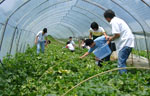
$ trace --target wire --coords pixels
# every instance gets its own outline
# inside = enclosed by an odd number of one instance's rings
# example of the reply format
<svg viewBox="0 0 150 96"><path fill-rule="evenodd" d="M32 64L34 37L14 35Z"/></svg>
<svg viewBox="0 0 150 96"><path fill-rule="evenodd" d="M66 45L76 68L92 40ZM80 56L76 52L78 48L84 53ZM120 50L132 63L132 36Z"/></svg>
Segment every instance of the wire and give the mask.
<svg viewBox="0 0 150 96"><path fill-rule="evenodd" d="M1 4L6 0L1 0L0 3Z"/></svg>
<svg viewBox="0 0 150 96"><path fill-rule="evenodd" d="M67 95L68 93L83 83L91 79L104 74L107 73L119 70L124 69L141 69L150 70L150 68L142 67L127 67L125 68L117 68L105 71L92 76L82 81L76 85L74 86L62 95L63 96Z"/></svg>

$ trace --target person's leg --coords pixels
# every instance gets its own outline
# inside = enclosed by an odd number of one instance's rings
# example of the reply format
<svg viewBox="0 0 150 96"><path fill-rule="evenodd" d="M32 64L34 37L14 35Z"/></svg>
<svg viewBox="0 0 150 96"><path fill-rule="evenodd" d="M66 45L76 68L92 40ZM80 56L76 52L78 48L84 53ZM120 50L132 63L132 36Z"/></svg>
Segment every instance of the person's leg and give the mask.
<svg viewBox="0 0 150 96"><path fill-rule="evenodd" d="M40 45L41 45L42 54L43 52L44 54L45 45L44 41L43 42L42 41Z"/></svg>
<svg viewBox="0 0 150 96"><path fill-rule="evenodd" d="M100 67L102 67L102 63L101 65L102 61L103 60L101 60L96 57L95 58L96 62L94 63Z"/></svg>
<svg viewBox="0 0 150 96"><path fill-rule="evenodd" d="M104 62L101 60L98 61L98 66L100 67L104 66L101 64Z"/></svg>
<svg viewBox="0 0 150 96"><path fill-rule="evenodd" d="M132 48L126 46L124 47L119 51L118 56L118 68L122 68L126 67L126 61L128 58L132 50ZM125 69L121 69L123 70L119 70L120 74L124 73L125 72L126 74L127 70Z"/></svg>
<svg viewBox="0 0 150 96"><path fill-rule="evenodd" d="M106 61L110 61L110 58L111 54L109 55L103 59L102 60Z"/></svg>
<svg viewBox="0 0 150 96"><path fill-rule="evenodd" d="M38 42L37 45L37 54L41 53L40 52L40 42Z"/></svg>
<svg viewBox="0 0 150 96"><path fill-rule="evenodd" d="M110 61L110 57L112 53L111 51L111 54L102 59L104 61ZM109 47L110 47L110 46L109 45Z"/></svg>

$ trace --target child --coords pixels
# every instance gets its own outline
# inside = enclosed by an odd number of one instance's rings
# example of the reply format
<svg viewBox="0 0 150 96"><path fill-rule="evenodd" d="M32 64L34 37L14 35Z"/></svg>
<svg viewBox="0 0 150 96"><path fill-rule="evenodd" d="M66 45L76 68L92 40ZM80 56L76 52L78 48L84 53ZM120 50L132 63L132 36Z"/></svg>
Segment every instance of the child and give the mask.
<svg viewBox="0 0 150 96"><path fill-rule="evenodd" d="M80 43L81 48L86 48L85 41L84 39L81 39L81 45Z"/></svg>
<svg viewBox="0 0 150 96"><path fill-rule="evenodd" d="M72 43L71 44L69 40L66 45L66 49L67 48L72 52L74 52L75 49Z"/></svg>
<svg viewBox="0 0 150 96"><path fill-rule="evenodd" d="M72 37L69 37L69 41L74 47L75 49L75 43L72 39Z"/></svg>
<svg viewBox="0 0 150 96"><path fill-rule="evenodd" d="M45 45L45 47L48 47L46 46L52 42L49 40L48 39L46 44L46 41L44 41Z"/></svg>
<svg viewBox="0 0 150 96"><path fill-rule="evenodd" d="M91 39L95 40L96 38L101 36L104 35L106 39L106 41L108 37L104 29L101 27L95 22L91 23L91 28L89 29L90 35L89 34L89 39Z"/></svg>

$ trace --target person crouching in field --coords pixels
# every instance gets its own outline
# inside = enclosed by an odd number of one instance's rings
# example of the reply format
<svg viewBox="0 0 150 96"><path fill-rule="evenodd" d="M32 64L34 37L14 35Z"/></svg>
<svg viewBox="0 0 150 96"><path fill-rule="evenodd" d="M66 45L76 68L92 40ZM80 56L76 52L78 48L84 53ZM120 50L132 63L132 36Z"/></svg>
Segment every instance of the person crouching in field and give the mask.
<svg viewBox="0 0 150 96"><path fill-rule="evenodd" d="M66 44L66 48L67 48L72 52L76 51L75 50L75 49L72 43L71 44L69 40Z"/></svg>
<svg viewBox="0 0 150 96"><path fill-rule="evenodd" d="M105 36L100 36L102 37L99 37L94 40L90 39L86 39L85 42L86 46L89 46L91 48L87 51L89 52L87 52L79 58L81 59L85 57L91 53L94 52L94 53L96 57L96 61L99 61L98 67L99 65L101 68L102 64L100 63L102 60L102 59L111 54L111 51L107 43L108 43L106 39L105 40ZM104 49L108 49L108 51L106 50Z"/></svg>

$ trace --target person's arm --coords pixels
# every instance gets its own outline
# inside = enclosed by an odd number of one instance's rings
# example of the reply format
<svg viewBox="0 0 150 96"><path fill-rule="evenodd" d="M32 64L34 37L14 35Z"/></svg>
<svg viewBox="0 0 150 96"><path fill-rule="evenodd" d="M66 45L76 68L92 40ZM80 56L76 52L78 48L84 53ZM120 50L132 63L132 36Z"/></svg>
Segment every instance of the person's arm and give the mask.
<svg viewBox="0 0 150 96"><path fill-rule="evenodd" d="M112 34L114 34L114 35L109 37L109 41L115 40L116 39L120 37L120 28L118 23L117 22L113 22L111 23L112 27Z"/></svg>
<svg viewBox="0 0 150 96"><path fill-rule="evenodd" d="M85 57L91 53L87 52L85 54L80 57L80 59L84 58Z"/></svg>
<svg viewBox="0 0 150 96"><path fill-rule="evenodd" d="M65 47L66 48L68 48L67 44Z"/></svg>
<svg viewBox="0 0 150 96"><path fill-rule="evenodd" d="M107 41L109 37L106 33L105 30L101 27L100 27L102 32L105 37L105 38Z"/></svg>
<svg viewBox="0 0 150 96"><path fill-rule="evenodd" d="M92 32L90 32L89 37L89 39L92 39Z"/></svg>
<svg viewBox="0 0 150 96"><path fill-rule="evenodd" d="M38 32L35 39L35 44L39 43L38 42L38 39L40 32Z"/></svg>
<svg viewBox="0 0 150 96"><path fill-rule="evenodd" d="M79 48L81 48L81 42L82 41L78 40Z"/></svg>
<svg viewBox="0 0 150 96"><path fill-rule="evenodd" d="M35 44L37 44L38 38L38 36L36 36L35 40Z"/></svg>
<svg viewBox="0 0 150 96"><path fill-rule="evenodd" d="M104 35L106 40L108 40L109 36L107 36L106 32L103 32Z"/></svg>
<svg viewBox="0 0 150 96"><path fill-rule="evenodd" d="M89 49L88 52L87 52L82 56L80 57L81 59L85 57L94 51L97 47L95 45L94 47Z"/></svg>
<svg viewBox="0 0 150 96"><path fill-rule="evenodd" d="M48 40L47 35L45 39L46 39L46 42L48 42Z"/></svg>
<svg viewBox="0 0 150 96"><path fill-rule="evenodd" d="M71 42L74 48L75 48L75 42L72 40Z"/></svg>
<svg viewBox="0 0 150 96"><path fill-rule="evenodd" d="M89 39L92 39L92 30L91 29L87 30L89 31Z"/></svg>
<svg viewBox="0 0 150 96"><path fill-rule="evenodd" d="M114 36L109 37L110 42L111 41L116 39L120 37L120 36L119 32L118 34L114 34Z"/></svg>
<svg viewBox="0 0 150 96"><path fill-rule="evenodd" d="M120 37L120 36L119 32L118 34L114 34L114 36L110 36L108 39L108 42L106 43L110 43L110 41L114 40Z"/></svg>
<svg viewBox="0 0 150 96"><path fill-rule="evenodd" d="M46 38L46 45L45 46L49 45L48 44L48 40L46 35L45 40Z"/></svg>

